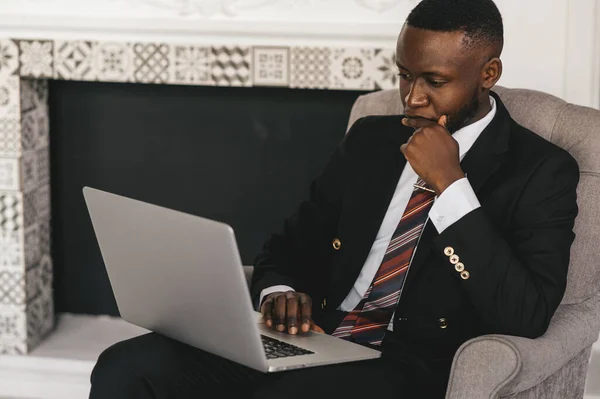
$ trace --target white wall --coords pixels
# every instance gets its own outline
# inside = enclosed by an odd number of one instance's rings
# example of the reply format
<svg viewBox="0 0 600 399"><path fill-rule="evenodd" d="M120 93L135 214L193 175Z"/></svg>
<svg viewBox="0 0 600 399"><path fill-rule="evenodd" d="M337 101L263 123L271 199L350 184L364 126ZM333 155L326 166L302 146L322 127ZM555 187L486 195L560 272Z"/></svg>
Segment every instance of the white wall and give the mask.
<svg viewBox="0 0 600 399"><path fill-rule="evenodd" d="M394 48L397 34L405 17L420 0L99 0L91 1L69 0L1 0L0 5L0 36L8 37L63 38L79 38L121 40L154 40L186 42L292 45L298 44L385 47ZM496 0L504 18L506 28L505 71L501 84L511 87L522 87L545 91L579 104L598 107L600 103L600 0Z"/></svg>

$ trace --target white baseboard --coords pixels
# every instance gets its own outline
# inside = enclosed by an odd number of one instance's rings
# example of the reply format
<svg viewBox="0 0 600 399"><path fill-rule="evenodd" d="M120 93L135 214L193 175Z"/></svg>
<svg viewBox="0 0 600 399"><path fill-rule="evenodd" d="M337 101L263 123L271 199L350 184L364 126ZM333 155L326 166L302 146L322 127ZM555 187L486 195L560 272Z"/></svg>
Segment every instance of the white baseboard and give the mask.
<svg viewBox="0 0 600 399"><path fill-rule="evenodd" d="M39 399L82 399L88 397L90 389L89 376L94 365L94 361L87 361L33 357L1 356L0 361L0 397Z"/></svg>

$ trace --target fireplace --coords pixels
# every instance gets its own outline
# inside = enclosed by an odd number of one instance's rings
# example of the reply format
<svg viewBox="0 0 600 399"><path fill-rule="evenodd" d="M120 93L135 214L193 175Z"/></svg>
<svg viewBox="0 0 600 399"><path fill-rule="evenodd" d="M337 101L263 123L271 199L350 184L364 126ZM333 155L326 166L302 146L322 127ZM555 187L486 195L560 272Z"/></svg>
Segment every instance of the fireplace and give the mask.
<svg viewBox="0 0 600 399"><path fill-rule="evenodd" d="M361 48L330 46L201 46L189 44L18 39L0 39L0 354L27 354L54 326L55 298L59 311L116 314L116 309L79 192L82 185L93 185L156 203L231 222L240 233L243 260L249 264L268 232L279 230L277 224L290 210L344 134L350 107L360 93L396 86L394 51L390 48ZM163 137L144 137L155 146L147 151L159 151L161 140L177 135L179 142L202 137L209 140L181 147L163 145L165 150L188 152L181 157L175 153L135 154L119 158L131 132L137 132L131 140L144 141L142 129L161 127ZM99 178L92 169L87 178L79 176L78 186L63 186L69 175L90 169L95 161L98 167L123 166L137 161L138 173L145 161L155 175L113 173ZM229 155L234 162L219 175L211 175L201 160L219 161L218 154ZM93 110L96 103L117 113L128 105L143 118L124 113L118 121ZM172 119L164 111L176 103L187 110L187 123ZM82 248L91 249L96 256L88 258L66 241L69 237L89 240ZM180 165L179 173L160 171L160 161ZM242 192L260 193L261 189L273 192L283 189L276 197L264 190L263 198L251 196L245 203ZM190 190L196 172L200 173L196 184L206 184L206 192ZM50 143L53 143L53 180L57 186L50 187ZM49 241L54 226L56 235L53 258ZM192 109L195 99L204 99L205 108ZM49 85L52 100L54 121L49 119ZM209 121L210 131L203 130L203 122L193 116L201 116ZM72 235L67 219L83 230ZM233 188L216 184L223 178L234 182ZM160 94L172 100L160 103ZM51 220L51 208L60 219ZM95 300L89 296L92 292L101 293ZM75 153L68 151L71 138ZM234 119L227 112L228 107L236 114ZM62 142L61 133L72 136ZM81 165L79 155L90 162ZM243 151L249 145L253 154ZM230 205L227 210L216 205ZM153 119L161 113L163 120Z"/></svg>

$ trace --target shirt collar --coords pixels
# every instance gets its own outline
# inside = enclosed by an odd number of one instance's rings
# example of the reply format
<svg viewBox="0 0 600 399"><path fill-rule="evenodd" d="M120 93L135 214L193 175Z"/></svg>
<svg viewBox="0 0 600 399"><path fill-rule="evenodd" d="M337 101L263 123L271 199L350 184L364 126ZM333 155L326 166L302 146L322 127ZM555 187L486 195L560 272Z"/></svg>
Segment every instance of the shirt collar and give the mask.
<svg viewBox="0 0 600 399"><path fill-rule="evenodd" d="M495 99L491 95L490 98L491 111L483 118L474 123L460 129L453 134L453 138L459 143L459 152L461 161L483 131L491 122L493 120L497 110Z"/></svg>

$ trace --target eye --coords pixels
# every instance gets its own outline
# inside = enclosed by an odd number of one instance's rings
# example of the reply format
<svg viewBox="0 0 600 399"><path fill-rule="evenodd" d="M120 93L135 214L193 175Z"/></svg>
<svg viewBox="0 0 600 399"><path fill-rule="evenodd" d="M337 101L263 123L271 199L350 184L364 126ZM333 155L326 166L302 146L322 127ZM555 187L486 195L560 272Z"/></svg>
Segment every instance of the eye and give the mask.
<svg viewBox="0 0 600 399"><path fill-rule="evenodd" d="M448 82L443 81L429 80L428 83L432 86L438 88L439 88L446 84Z"/></svg>
<svg viewBox="0 0 600 399"><path fill-rule="evenodd" d="M398 75L401 79L406 80L412 80L412 75L407 73L399 73Z"/></svg>

